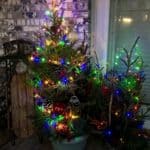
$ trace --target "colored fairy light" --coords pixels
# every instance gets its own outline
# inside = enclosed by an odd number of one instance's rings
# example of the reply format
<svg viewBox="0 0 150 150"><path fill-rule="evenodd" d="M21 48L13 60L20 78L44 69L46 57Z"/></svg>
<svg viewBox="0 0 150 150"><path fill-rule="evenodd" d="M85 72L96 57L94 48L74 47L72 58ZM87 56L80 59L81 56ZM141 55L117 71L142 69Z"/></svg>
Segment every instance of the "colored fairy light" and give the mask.
<svg viewBox="0 0 150 150"><path fill-rule="evenodd" d="M38 106L37 104L37 109L42 112L44 112L44 106L42 105L43 106Z"/></svg>
<svg viewBox="0 0 150 150"><path fill-rule="evenodd" d="M116 89L115 91L115 95L120 95L121 94L121 90L120 89Z"/></svg>
<svg viewBox="0 0 150 150"><path fill-rule="evenodd" d="M119 112L115 112L115 116L118 116L119 114Z"/></svg>
<svg viewBox="0 0 150 150"><path fill-rule="evenodd" d="M112 136L112 130L108 129L104 131L104 135L108 137Z"/></svg>
<svg viewBox="0 0 150 150"><path fill-rule="evenodd" d="M88 64L84 63L80 65L80 69L83 71L85 71L87 67L87 65Z"/></svg>
<svg viewBox="0 0 150 150"><path fill-rule="evenodd" d="M61 80L61 83L65 85L69 83L69 81L67 77L63 77Z"/></svg>
<svg viewBox="0 0 150 150"><path fill-rule="evenodd" d="M138 109L138 105L135 105L134 107L134 111L137 111Z"/></svg>
<svg viewBox="0 0 150 150"><path fill-rule="evenodd" d="M133 117L133 113L131 111L127 111L129 112L126 112L126 117L130 119Z"/></svg>
<svg viewBox="0 0 150 150"><path fill-rule="evenodd" d="M119 59L119 57L120 56L116 55L116 59Z"/></svg>
<svg viewBox="0 0 150 150"><path fill-rule="evenodd" d="M43 82L41 81L43 80L40 80L36 82L36 86L38 87L42 87Z"/></svg>
<svg viewBox="0 0 150 150"><path fill-rule="evenodd" d="M65 35L62 37L62 41L67 41L67 35Z"/></svg>
<svg viewBox="0 0 150 150"><path fill-rule="evenodd" d="M43 63L47 62L46 61L46 60L43 56L41 59L42 64Z"/></svg>
<svg viewBox="0 0 150 150"><path fill-rule="evenodd" d="M63 46L65 45L65 42L64 41L60 41L58 44L58 45Z"/></svg>
<svg viewBox="0 0 150 150"><path fill-rule="evenodd" d="M80 117L76 115L72 115L71 117L72 119L76 119Z"/></svg>
<svg viewBox="0 0 150 150"><path fill-rule="evenodd" d="M34 57L32 55L30 58L31 61L34 61Z"/></svg>
<svg viewBox="0 0 150 150"><path fill-rule="evenodd" d="M137 48L139 48L139 45L137 44L134 46Z"/></svg>
<svg viewBox="0 0 150 150"><path fill-rule="evenodd" d="M115 62L115 65L118 65L118 62Z"/></svg>
<svg viewBox="0 0 150 150"><path fill-rule="evenodd" d="M46 40L46 45L49 46L51 45L52 41L50 40Z"/></svg>
<svg viewBox="0 0 150 150"><path fill-rule="evenodd" d="M68 34L69 30L67 28L64 32L67 34Z"/></svg>
<svg viewBox="0 0 150 150"><path fill-rule="evenodd" d="M42 51L42 48L38 46L36 48L37 51Z"/></svg>
<svg viewBox="0 0 150 150"><path fill-rule="evenodd" d="M50 123L51 126L55 128L57 124L55 120L52 120Z"/></svg>
<svg viewBox="0 0 150 150"><path fill-rule="evenodd" d="M54 112L51 116L52 119L55 119L56 118L56 114Z"/></svg>
<svg viewBox="0 0 150 150"><path fill-rule="evenodd" d="M63 59L60 59L60 61L61 65L65 65L66 62L65 59L61 58Z"/></svg>
<svg viewBox="0 0 150 150"><path fill-rule="evenodd" d="M61 81L58 81L58 85L61 85Z"/></svg>
<svg viewBox="0 0 150 150"><path fill-rule="evenodd" d="M69 61L66 62L68 66L70 63Z"/></svg>
<svg viewBox="0 0 150 150"><path fill-rule="evenodd" d="M112 131L110 130L108 131L107 132L109 136L112 134Z"/></svg>
<svg viewBox="0 0 150 150"><path fill-rule="evenodd" d="M97 70L93 70L92 74L95 75L99 74L98 73L98 71Z"/></svg>
<svg viewBox="0 0 150 150"><path fill-rule="evenodd" d="M35 100L36 105L41 106L43 105L43 99L39 98Z"/></svg>
<svg viewBox="0 0 150 150"><path fill-rule="evenodd" d="M34 57L34 62L36 63L40 63L40 58L38 57Z"/></svg>
<svg viewBox="0 0 150 150"><path fill-rule="evenodd" d="M64 116L60 115L55 119L59 122L62 121L64 118Z"/></svg>
<svg viewBox="0 0 150 150"><path fill-rule="evenodd" d="M74 79L71 75L69 78L70 81L73 81Z"/></svg>
<svg viewBox="0 0 150 150"><path fill-rule="evenodd" d="M53 64L57 65L61 64L58 62L60 61L54 60L50 62L54 63Z"/></svg>
<svg viewBox="0 0 150 150"><path fill-rule="evenodd" d="M40 96L37 92L35 95L34 93L34 98L40 98Z"/></svg>
<svg viewBox="0 0 150 150"><path fill-rule="evenodd" d="M138 71L141 69L139 68L141 67L137 66L134 68Z"/></svg>
<svg viewBox="0 0 150 150"><path fill-rule="evenodd" d="M58 124L57 128L60 130L62 130L64 127L64 125L62 124Z"/></svg>
<svg viewBox="0 0 150 150"><path fill-rule="evenodd" d="M44 83L46 85L50 82L47 80L45 80Z"/></svg>
<svg viewBox="0 0 150 150"><path fill-rule="evenodd" d="M60 131L65 132L67 131L68 127L68 126L62 123L59 123L56 128L58 132L59 131L60 133Z"/></svg>
<svg viewBox="0 0 150 150"><path fill-rule="evenodd" d="M48 114L51 114L51 110L49 108L47 111Z"/></svg>
<svg viewBox="0 0 150 150"><path fill-rule="evenodd" d="M47 10L45 11L45 15L50 16L52 15L51 11Z"/></svg>
<svg viewBox="0 0 150 150"><path fill-rule="evenodd" d="M45 129L49 129L50 125L49 127L49 122L48 121L44 121L43 126Z"/></svg>
<svg viewBox="0 0 150 150"><path fill-rule="evenodd" d="M139 97L138 96L134 96L133 99L134 102L137 103L139 102Z"/></svg>

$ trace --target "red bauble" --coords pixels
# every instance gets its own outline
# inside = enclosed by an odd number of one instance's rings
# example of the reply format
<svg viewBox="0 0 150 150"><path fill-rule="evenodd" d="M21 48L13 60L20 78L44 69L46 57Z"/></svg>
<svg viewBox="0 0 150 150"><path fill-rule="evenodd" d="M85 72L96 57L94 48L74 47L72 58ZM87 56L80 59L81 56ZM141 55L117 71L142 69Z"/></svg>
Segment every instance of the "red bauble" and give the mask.
<svg viewBox="0 0 150 150"><path fill-rule="evenodd" d="M53 113L58 114L65 114L66 107L65 106L63 103L54 103L53 106Z"/></svg>
<svg viewBox="0 0 150 150"><path fill-rule="evenodd" d="M103 96L109 96L110 95L112 90L108 87L104 85L101 87L101 89Z"/></svg>

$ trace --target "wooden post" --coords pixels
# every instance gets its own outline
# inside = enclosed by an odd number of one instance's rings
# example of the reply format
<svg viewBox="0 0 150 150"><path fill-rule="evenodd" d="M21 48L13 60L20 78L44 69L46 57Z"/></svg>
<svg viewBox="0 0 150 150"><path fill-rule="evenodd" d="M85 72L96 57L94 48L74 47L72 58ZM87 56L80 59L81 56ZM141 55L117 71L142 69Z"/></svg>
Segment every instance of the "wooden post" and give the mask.
<svg viewBox="0 0 150 150"><path fill-rule="evenodd" d="M33 129L32 120L27 117L33 114L33 104L34 106L33 97L33 92L32 88L29 87L26 83L26 79L27 75L25 74L18 74L13 76L11 84L11 102L12 120L12 128L17 136L20 137L27 137L33 134Z"/></svg>

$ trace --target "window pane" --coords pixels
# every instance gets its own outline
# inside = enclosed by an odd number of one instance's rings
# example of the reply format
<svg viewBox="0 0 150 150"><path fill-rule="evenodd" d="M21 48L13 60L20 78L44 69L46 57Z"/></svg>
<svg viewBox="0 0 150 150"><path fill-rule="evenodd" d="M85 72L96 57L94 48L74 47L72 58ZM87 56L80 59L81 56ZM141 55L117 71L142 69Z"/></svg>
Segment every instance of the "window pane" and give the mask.
<svg viewBox="0 0 150 150"><path fill-rule="evenodd" d="M150 0L113 0L113 4L112 3L111 7L113 6L111 9L111 13L112 24L110 30L110 35L112 40L111 47L112 45L115 52L116 53L119 49L124 47L130 50L132 46L137 37L140 36L140 40L138 44L140 49L141 49L145 67L144 69L146 74L146 80L144 84L143 93L146 94L145 99L144 97L145 101L146 102L150 103L149 98L150 100ZM113 8L117 8L114 10Z"/></svg>

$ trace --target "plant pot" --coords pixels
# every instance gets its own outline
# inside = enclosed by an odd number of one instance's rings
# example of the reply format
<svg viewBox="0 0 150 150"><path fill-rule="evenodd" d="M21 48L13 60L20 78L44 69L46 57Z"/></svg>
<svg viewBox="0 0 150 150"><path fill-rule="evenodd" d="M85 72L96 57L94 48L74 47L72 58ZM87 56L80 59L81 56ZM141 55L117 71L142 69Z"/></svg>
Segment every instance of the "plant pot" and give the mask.
<svg viewBox="0 0 150 150"><path fill-rule="evenodd" d="M52 145L54 150L84 150L86 145L87 137L88 136L79 136L81 137L77 137L69 141L67 140L59 141L61 142L56 141L52 141Z"/></svg>

